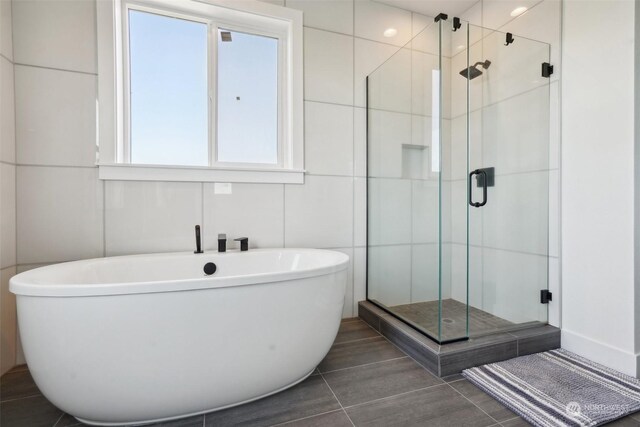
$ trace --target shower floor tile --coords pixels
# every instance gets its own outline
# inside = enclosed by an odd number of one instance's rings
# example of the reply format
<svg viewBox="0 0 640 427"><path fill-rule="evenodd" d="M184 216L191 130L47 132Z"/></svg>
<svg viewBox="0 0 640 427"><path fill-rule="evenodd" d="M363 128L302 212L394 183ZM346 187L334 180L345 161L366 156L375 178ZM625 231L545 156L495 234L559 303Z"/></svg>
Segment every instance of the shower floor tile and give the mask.
<svg viewBox="0 0 640 427"><path fill-rule="evenodd" d="M438 337L438 320L439 308L438 301L429 301L388 307L392 312L419 326L434 336ZM441 340L445 341L466 336L466 327L467 305L452 299L442 300L442 335ZM476 308L469 306L469 334L476 335L496 331L515 324Z"/></svg>
<svg viewBox="0 0 640 427"><path fill-rule="evenodd" d="M329 366L340 361L330 373L321 369L296 386L261 400L221 411L155 425L155 427L236 426L268 426L283 425L295 427L315 427L444 425L495 426L521 426L528 425L491 397L459 376L438 378L361 320L351 319L342 323L336 342L322 365ZM5 427L62 427L83 425L69 415L64 414L41 395L25 367L18 367L0 378L0 426ZM639 415L633 414L611 425L640 426Z"/></svg>

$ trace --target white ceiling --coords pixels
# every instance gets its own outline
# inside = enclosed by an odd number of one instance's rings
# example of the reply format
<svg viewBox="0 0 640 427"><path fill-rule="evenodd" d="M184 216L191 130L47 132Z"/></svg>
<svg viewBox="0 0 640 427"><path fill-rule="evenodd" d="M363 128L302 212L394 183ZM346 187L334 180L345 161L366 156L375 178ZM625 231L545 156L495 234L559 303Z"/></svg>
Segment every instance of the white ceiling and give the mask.
<svg viewBox="0 0 640 427"><path fill-rule="evenodd" d="M446 13L450 16L458 16L475 4L479 0L376 0L376 1L400 8L412 11L429 16L435 17L440 13Z"/></svg>

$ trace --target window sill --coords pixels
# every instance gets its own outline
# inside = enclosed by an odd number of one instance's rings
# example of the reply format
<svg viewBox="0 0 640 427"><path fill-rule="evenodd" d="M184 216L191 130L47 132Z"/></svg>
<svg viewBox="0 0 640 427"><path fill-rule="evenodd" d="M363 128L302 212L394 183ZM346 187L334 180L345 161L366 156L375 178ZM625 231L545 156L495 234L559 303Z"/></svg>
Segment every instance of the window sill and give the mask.
<svg viewBox="0 0 640 427"><path fill-rule="evenodd" d="M178 166L149 165L113 164L101 164L99 168L99 179L104 180L165 181L192 182L220 182L243 183L271 183L304 184L304 170L272 169L250 168L242 169L236 168L230 169L222 168Z"/></svg>

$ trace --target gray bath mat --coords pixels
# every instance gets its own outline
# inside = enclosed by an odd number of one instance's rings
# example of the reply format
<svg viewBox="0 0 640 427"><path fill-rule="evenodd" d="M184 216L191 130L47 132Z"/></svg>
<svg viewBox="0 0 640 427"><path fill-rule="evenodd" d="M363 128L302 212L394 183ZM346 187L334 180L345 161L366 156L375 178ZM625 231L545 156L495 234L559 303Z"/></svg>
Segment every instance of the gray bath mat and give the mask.
<svg viewBox="0 0 640 427"><path fill-rule="evenodd" d="M462 371L466 378L526 420L536 426L594 426L603 424L640 410L640 380L623 374L588 360L565 350L558 349L473 368Z"/></svg>

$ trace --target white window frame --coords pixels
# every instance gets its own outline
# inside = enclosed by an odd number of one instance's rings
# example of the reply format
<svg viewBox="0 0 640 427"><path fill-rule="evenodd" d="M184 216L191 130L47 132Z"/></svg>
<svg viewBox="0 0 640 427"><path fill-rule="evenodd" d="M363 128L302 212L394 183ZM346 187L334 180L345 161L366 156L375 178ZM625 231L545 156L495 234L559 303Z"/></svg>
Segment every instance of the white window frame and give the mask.
<svg viewBox="0 0 640 427"><path fill-rule="evenodd" d="M112 180L288 183L304 183L303 100L303 33L301 12L253 0L113 0L97 2L98 32L98 89L99 117L98 130L99 152L99 179ZM132 9L208 24L209 108L209 166L147 165L130 163L129 140L129 115L128 12ZM234 163L217 161L216 91L217 75L216 57L218 28L278 38L278 164Z"/></svg>

